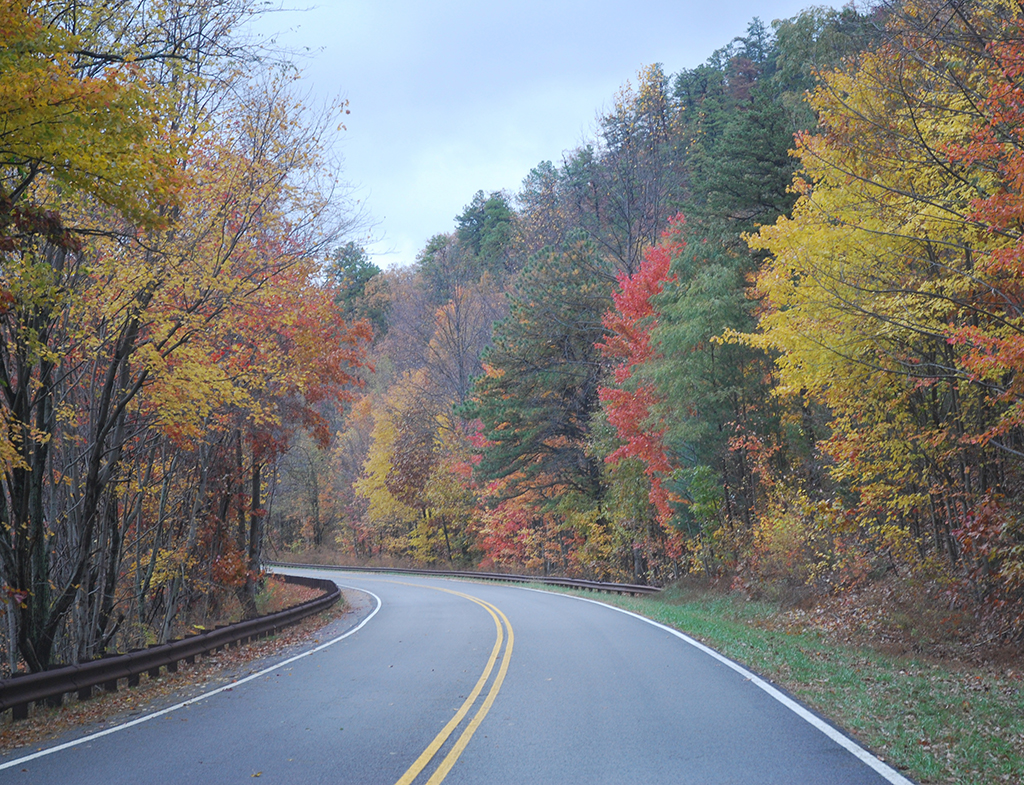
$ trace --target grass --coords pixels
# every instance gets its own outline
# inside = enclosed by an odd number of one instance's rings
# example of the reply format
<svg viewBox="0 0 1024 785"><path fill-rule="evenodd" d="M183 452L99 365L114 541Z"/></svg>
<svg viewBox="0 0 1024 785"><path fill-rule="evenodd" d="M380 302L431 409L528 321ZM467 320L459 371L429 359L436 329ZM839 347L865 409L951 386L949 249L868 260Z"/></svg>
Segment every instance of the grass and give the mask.
<svg viewBox="0 0 1024 785"><path fill-rule="evenodd" d="M827 630L817 629L770 604L746 601L733 595L705 594L669 589L656 597L601 596L602 600L681 630L788 690L794 697L854 735L860 742L918 783L981 785L1024 782L1024 691L1020 673L1008 667L917 659L837 642Z"/></svg>

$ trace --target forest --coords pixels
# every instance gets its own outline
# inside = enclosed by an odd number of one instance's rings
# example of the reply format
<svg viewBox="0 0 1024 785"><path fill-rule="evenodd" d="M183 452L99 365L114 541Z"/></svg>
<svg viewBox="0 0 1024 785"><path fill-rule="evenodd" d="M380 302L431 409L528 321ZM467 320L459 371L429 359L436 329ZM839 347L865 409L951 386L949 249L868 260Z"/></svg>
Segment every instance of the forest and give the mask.
<svg viewBox="0 0 1024 785"><path fill-rule="evenodd" d="M357 217L340 184L323 175L322 158L345 107L301 112L290 68L266 58L232 33L258 6L248 0L64 2L5 0L0 6L0 564L2 568L4 671L33 670L156 642L198 629L229 603L255 616L264 531L262 513L270 469L300 431L319 445L329 444L327 410L353 394L369 348L370 326L346 323L322 274L322 259Z"/></svg>
<svg viewBox="0 0 1024 785"><path fill-rule="evenodd" d="M406 268L380 269L353 234L361 215L324 160L345 104L313 112L300 104L289 65L261 55L233 33L258 7L248 0L77 2L11 1L0 12L0 506L4 673L75 661L180 634L231 608L254 614L264 558L483 569L657 584L693 579L768 598L851 595L878 584L972 619L990 640L1019 641L1024 632L1024 387L1015 377L1024 342L1024 10L1009 0L887 0L871 7L809 8L789 20L754 21L695 69L642 68L598 111L591 140L531 169L517 192L477 192Z"/></svg>

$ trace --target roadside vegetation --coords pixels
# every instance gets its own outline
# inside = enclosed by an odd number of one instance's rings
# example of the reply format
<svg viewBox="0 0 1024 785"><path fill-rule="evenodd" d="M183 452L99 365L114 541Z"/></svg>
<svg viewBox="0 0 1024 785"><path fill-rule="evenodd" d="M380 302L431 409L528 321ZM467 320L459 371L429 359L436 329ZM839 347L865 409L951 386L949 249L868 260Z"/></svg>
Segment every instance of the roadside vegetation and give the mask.
<svg viewBox="0 0 1024 785"><path fill-rule="evenodd" d="M248 617L257 614L267 470L301 432L316 444L328 441L325 415L352 393L370 336L370 325L345 322L324 271L332 251L357 222L343 185L326 161L326 150L344 113L343 103L312 112L297 97L294 68L245 33L245 24L266 9L255 0L85 0L6 0L0 4L0 620L0 678L169 640L196 626L209 626L235 608Z"/></svg>

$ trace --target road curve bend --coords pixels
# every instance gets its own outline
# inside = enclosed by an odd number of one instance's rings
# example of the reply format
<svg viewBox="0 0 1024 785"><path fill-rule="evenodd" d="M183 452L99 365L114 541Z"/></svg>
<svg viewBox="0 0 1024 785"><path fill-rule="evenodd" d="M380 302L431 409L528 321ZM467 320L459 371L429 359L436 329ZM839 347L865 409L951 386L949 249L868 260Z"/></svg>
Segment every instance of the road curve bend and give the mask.
<svg viewBox="0 0 1024 785"><path fill-rule="evenodd" d="M907 785L911 782L766 682L673 630L601 603L517 587L402 575L293 570L335 580L347 593L364 592L370 612L353 628L230 687L96 733L85 729L29 756L19 751L0 754L0 783L96 785L183 783L351 783L355 785L572 785L798 785Z"/></svg>

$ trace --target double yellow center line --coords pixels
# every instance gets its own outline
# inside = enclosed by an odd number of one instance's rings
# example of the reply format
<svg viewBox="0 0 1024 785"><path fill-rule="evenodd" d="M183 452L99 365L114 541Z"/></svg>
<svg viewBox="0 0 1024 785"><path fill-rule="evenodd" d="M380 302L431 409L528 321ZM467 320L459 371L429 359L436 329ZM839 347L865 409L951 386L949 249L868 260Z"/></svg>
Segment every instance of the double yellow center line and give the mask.
<svg viewBox="0 0 1024 785"><path fill-rule="evenodd" d="M490 709L502 685L508 669L514 641L513 630L507 618L497 607L476 597L456 591L434 587L427 587L467 599L481 606L491 615L496 627L496 640L484 670L468 697L456 713L397 782L396 785L410 785L428 765L469 713L489 680L500 655L501 662L496 675L482 703L451 748L429 778L426 785L437 785L442 782L459 758ZM507 642L501 655L501 651L506 639L507 629Z"/></svg>

